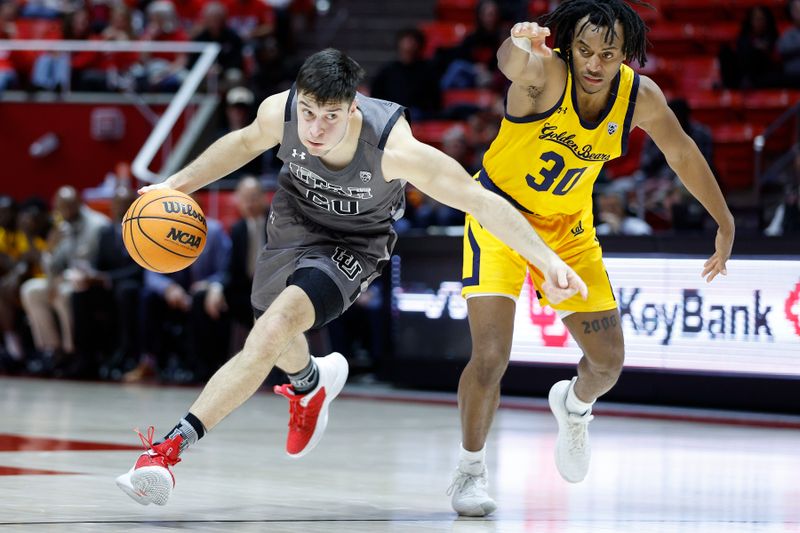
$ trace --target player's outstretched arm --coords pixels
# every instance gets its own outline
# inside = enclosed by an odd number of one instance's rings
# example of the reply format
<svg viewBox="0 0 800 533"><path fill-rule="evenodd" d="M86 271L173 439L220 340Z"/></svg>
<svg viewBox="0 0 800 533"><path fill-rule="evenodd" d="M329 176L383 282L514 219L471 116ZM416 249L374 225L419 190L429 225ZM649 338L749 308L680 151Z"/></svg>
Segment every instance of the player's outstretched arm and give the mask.
<svg viewBox="0 0 800 533"><path fill-rule="evenodd" d="M669 107L661 90L654 82L645 76L640 77L640 86L634 116L634 124L646 131L664 154L668 163L688 190L705 208L718 224L718 229L715 241L715 253L706 261L702 275L709 283L719 274L727 275L726 262L731 254L735 230L734 220L710 168L695 143L683 130L675 115Z"/></svg>
<svg viewBox="0 0 800 533"><path fill-rule="evenodd" d="M470 177L460 164L442 152L415 139L406 121L402 119L394 128L387 143L383 161L383 172L387 179L405 179L426 194L440 202L473 215L479 223L519 253L534 265L544 274L546 281L542 288L551 303L558 303L578 293L587 298L588 290L582 279L551 250L520 213L509 203L498 195L486 190Z"/></svg>
<svg viewBox="0 0 800 533"><path fill-rule="evenodd" d="M191 193L237 170L263 152L279 144L282 138L285 106L288 96L288 91L268 97L260 105L256 119L250 124L241 129L229 133L217 140L188 165L161 183L147 186L140 189L139 194L158 188L171 188L186 193Z"/></svg>

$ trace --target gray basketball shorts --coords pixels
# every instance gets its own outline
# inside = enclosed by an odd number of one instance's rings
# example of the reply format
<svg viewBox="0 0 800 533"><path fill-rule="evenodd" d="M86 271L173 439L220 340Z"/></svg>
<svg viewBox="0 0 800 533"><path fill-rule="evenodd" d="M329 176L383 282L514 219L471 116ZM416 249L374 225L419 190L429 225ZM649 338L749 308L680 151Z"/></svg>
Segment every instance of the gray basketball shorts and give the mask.
<svg viewBox="0 0 800 533"><path fill-rule="evenodd" d="M296 271L305 268L314 268L329 276L339 291L343 303L341 312L345 311L380 273L387 262L396 237L394 233L380 236L344 235L329 231L313 223L307 223L298 217L293 217L291 224L276 222L270 216L267 245L259 254L255 269L251 298L252 307L257 315L265 311L285 288ZM327 295L308 294L317 309L317 299ZM381 254L372 253L381 249Z"/></svg>

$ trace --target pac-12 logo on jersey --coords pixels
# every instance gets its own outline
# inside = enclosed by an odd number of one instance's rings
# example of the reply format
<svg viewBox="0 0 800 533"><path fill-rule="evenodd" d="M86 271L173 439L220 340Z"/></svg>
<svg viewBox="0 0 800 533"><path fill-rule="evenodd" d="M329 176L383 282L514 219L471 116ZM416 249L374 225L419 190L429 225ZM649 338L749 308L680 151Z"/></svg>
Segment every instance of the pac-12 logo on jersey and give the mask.
<svg viewBox="0 0 800 533"><path fill-rule="evenodd" d="M298 150L294 148L292 150L292 157L298 157L302 160L305 160L306 154L304 151L298 152Z"/></svg>
<svg viewBox="0 0 800 533"><path fill-rule="evenodd" d="M362 182L366 183L370 181L372 177L372 173L368 171L360 171L359 174L360 178Z"/></svg>
<svg viewBox="0 0 800 533"><path fill-rule="evenodd" d="M609 122L608 124L608 128L607 130L609 135L613 135L617 130L619 125L615 122Z"/></svg>
<svg viewBox="0 0 800 533"><path fill-rule="evenodd" d="M337 246L332 256L333 261L335 262L339 270L344 273L347 278L352 281L363 271L362 267L356 257L348 250L338 247Z"/></svg>

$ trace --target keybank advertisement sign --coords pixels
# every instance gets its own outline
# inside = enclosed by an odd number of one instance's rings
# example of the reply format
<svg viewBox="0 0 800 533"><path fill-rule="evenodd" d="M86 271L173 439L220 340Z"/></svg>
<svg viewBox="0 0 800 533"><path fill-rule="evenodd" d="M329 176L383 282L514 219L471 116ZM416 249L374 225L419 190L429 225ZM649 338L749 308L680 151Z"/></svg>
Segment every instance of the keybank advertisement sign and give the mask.
<svg viewBox="0 0 800 533"><path fill-rule="evenodd" d="M800 375L800 261L776 260L732 260L728 262L728 277L719 276L709 285L701 277L704 259L636 258L611 258L604 259L619 306L626 343L626 366L699 371ZM540 307L528 279L518 299L511 361L575 364L580 356L580 350L556 314L551 309ZM424 312L432 321L446 313L452 319L465 318L466 307L457 295L457 283L448 282L441 285L436 293L423 294L395 293L397 310Z"/></svg>

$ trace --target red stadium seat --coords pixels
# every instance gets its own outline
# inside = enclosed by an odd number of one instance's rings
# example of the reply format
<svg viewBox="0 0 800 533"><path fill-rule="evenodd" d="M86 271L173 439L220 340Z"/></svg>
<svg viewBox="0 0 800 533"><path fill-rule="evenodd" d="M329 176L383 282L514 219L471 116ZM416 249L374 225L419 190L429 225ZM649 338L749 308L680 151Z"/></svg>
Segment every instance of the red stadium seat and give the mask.
<svg viewBox="0 0 800 533"><path fill-rule="evenodd" d="M437 19L441 21L452 22L458 22L468 24L475 23L476 15L477 0L437 0L436 11Z"/></svg>
<svg viewBox="0 0 800 533"><path fill-rule="evenodd" d="M686 92L685 97L689 105L693 119L711 127L740 122L742 115L742 98L740 92L724 90L726 91L700 91Z"/></svg>
<svg viewBox="0 0 800 533"><path fill-rule="evenodd" d="M780 89L775 89L771 90L761 90L749 92L743 95L744 115L746 120L752 122L762 125L767 125L774 121L790 107L800 101L800 91Z"/></svg>
<svg viewBox="0 0 800 533"><path fill-rule="evenodd" d="M661 57L679 57L705 55L716 55L722 43L731 43L736 40L740 23L732 21L723 21L707 24L698 24L675 22L660 22L654 25L648 35L654 50Z"/></svg>
<svg viewBox="0 0 800 533"><path fill-rule="evenodd" d="M714 151L714 164L720 176L720 180L726 189L743 189L753 186L754 162L753 138L760 131L749 124L737 124L713 127Z"/></svg>
<svg viewBox="0 0 800 533"><path fill-rule="evenodd" d="M441 147L443 135L451 128L462 123L458 121L438 120L431 120L412 123L412 131L415 137L420 141L434 146L438 148Z"/></svg>
<svg viewBox="0 0 800 533"><path fill-rule="evenodd" d="M462 23L431 21L419 24L419 29L426 35L426 47L424 53L425 57L431 57L435 52L437 48L444 47L452 47L460 43L471 29L471 27Z"/></svg>
<svg viewBox="0 0 800 533"><path fill-rule="evenodd" d="M640 167L641 155L647 135L643 130L636 128L630 132L628 143L628 149L626 154L605 164L604 168L609 177L613 179L634 174Z"/></svg>
<svg viewBox="0 0 800 533"><path fill-rule="evenodd" d="M491 107L495 99L495 95L491 90L483 89L450 89L443 92L443 107L447 108L458 105L469 104L483 108L487 108Z"/></svg>

